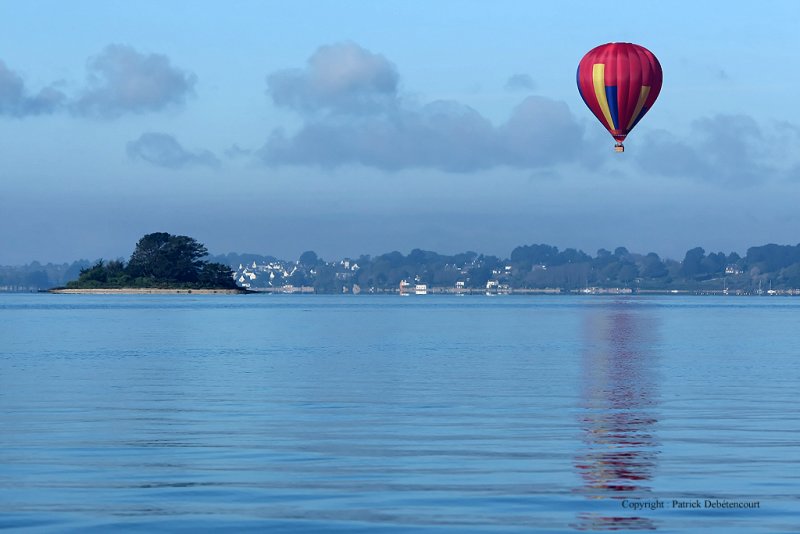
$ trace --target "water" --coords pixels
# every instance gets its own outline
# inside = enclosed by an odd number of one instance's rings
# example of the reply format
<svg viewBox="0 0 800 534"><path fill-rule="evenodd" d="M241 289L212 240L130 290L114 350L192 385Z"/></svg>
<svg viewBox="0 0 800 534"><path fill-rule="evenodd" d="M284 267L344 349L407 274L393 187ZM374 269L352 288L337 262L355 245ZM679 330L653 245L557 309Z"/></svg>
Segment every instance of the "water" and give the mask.
<svg viewBox="0 0 800 534"><path fill-rule="evenodd" d="M800 416L797 409L800 298L603 297L189 296L0 295L0 527L50 531L181 531L216 530L287 532L562 532L601 530L789 532L800 530ZM692 501L759 502L759 509L673 508L673 500ZM658 500L664 508L632 509Z"/></svg>

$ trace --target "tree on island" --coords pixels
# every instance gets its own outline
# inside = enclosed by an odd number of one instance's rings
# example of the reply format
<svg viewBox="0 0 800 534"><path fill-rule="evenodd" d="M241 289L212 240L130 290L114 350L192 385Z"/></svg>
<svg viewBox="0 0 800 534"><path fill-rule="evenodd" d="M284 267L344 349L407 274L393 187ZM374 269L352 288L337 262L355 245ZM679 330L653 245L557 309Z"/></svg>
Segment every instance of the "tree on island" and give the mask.
<svg viewBox="0 0 800 534"><path fill-rule="evenodd" d="M207 255L206 247L191 237L174 235L163 232L157 232L146 235L140 239L127 265L121 260L105 262L101 259L93 265L81 270L78 280L68 283L66 287L78 289L105 288L159 288L204 289L237 289L232 270L228 266L203 260Z"/></svg>
<svg viewBox="0 0 800 534"><path fill-rule="evenodd" d="M170 280L194 283L198 281L201 269L204 263L201 258L208 256L206 247L192 238L185 236L174 236L164 232L158 232L146 235L139 240L127 266L128 273L135 278L143 277L164 280Z"/></svg>

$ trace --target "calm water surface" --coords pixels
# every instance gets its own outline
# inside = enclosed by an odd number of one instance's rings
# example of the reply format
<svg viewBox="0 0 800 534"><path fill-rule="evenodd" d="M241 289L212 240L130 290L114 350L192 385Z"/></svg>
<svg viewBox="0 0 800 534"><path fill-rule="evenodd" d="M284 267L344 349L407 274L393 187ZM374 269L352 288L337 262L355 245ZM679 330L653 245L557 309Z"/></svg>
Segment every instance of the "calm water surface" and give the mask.
<svg viewBox="0 0 800 534"><path fill-rule="evenodd" d="M561 532L604 530L755 532L800 531L800 415L797 402L800 379L800 298L583 297L213 296L109 296L0 294L0 527L48 531L180 531L217 530L289 532ZM672 500L739 503L759 502L759 509L675 508ZM658 500L664 508L630 508Z"/></svg>

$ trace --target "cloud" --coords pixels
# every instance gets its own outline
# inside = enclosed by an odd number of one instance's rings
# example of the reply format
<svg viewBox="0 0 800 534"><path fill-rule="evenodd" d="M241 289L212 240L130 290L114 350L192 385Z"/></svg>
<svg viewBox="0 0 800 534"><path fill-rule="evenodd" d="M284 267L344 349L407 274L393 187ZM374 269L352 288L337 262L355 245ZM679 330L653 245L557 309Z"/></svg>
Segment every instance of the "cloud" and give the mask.
<svg viewBox="0 0 800 534"><path fill-rule="evenodd" d="M179 169L191 166L205 166L218 169L220 163L217 157L208 150L200 150L192 151L185 149L173 136L163 133L149 132L143 134L137 139L127 144L127 154L133 160L139 159L156 166L171 169Z"/></svg>
<svg viewBox="0 0 800 534"><path fill-rule="evenodd" d="M759 183L770 177L782 174L782 170L773 163L785 158L771 158L773 148L779 148L782 143L768 135L753 118L745 115L717 115L692 121L692 136L683 138L662 130L656 130L645 133L640 151L639 163L645 170L666 176L680 177L709 182L716 182L731 185L743 185Z"/></svg>
<svg viewBox="0 0 800 534"><path fill-rule="evenodd" d="M97 56L90 58L87 64L88 87L73 105L73 111L82 115L104 118L115 118L127 113L141 113L159 111L169 107L182 105L187 97L193 93L196 80L195 75L172 66L168 57L160 54L143 54L128 46L120 45L109 45Z"/></svg>
<svg viewBox="0 0 800 534"><path fill-rule="evenodd" d="M526 74L515 74L510 76L505 85L505 89L514 91L515 90L529 91L535 89L536 85L532 78Z"/></svg>
<svg viewBox="0 0 800 534"><path fill-rule="evenodd" d="M231 159L242 158L246 158L252 156L254 151L248 148L244 148L240 146L236 143L235 143L224 151L225 156Z"/></svg>
<svg viewBox="0 0 800 534"><path fill-rule="evenodd" d="M397 96L398 76L395 66L382 55L372 53L352 42L346 42L321 47L308 59L305 69L288 69L275 72L267 77L268 92L276 105L307 113L322 110L356 113L366 113L382 110L393 104Z"/></svg>
<svg viewBox="0 0 800 534"><path fill-rule="evenodd" d="M30 115L50 114L58 110L63 105L65 98L64 94L51 85L42 89L36 95L29 95L21 76L7 67L4 62L0 61L0 115L16 117L22 117Z"/></svg>
<svg viewBox="0 0 800 534"><path fill-rule="evenodd" d="M454 101L436 101L421 105L411 104L398 94L399 77L393 64L382 56L370 52L353 43L320 47L311 57L305 69L280 71L267 77L268 91L275 103L299 111L305 120L296 132L288 134L281 129L275 129L257 155L267 165L314 165L328 167L357 164L393 171L408 168L434 168L454 172L466 172L500 166L535 168L571 160L583 141L583 130L564 103L537 96L528 97L514 111L506 123L496 126L474 109Z"/></svg>
<svg viewBox="0 0 800 534"><path fill-rule="evenodd" d="M571 160L580 152L583 145L583 128L576 120L565 103L538 96L530 96L516 107L507 123L498 128L498 135L502 150L496 164L529 168L533 168Z"/></svg>
<svg viewBox="0 0 800 534"><path fill-rule="evenodd" d="M466 172L500 166L535 168L570 160L582 143L582 127L577 123L565 104L542 97L529 97L516 108L507 122L497 128L472 108L452 101L432 102L418 109L401 108L390 114L359 116L331 116L306 122L294 135L287 136L282 130L276 130L258 154L269 165L315 165L333 167L349 164L358 164L392 171L408 168L435 168L453 172Z"/></svg>
<svg viewBox="0 0 800 534"><path fill-rule="evenodd" d="M457 170L487 167L490 150L488 144L492 142L492 126L473 109L450 102L435 102L416 110L401 110L390 115L336 116L308 122L293 136L288 137L281 131L275 131L260 152L261 157L269 164L319 165L329 167L355 163L388 170L397 170L408 167L435 167Z"/></svg>

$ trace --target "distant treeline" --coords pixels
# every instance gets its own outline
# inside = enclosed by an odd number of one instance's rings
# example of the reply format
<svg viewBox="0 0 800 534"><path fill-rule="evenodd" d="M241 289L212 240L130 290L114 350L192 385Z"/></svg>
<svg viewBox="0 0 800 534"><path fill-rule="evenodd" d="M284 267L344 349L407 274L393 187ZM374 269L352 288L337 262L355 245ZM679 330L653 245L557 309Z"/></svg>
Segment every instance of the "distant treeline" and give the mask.
<svg viewBox="0 0 800 534"><path fill-rule="evenodd" d="M338 292L356 283L361 289L397 287L402 280L449 288L461 281L468 288L483 288L491 279L514 288L559 288L567 290L588 287L614 287L661 290L679 289L698 290L727 288L733 290L756 291L759 287L779 289L800 288L800 245L792 246L773 244L749 248L744 258L735 253L708 253L701 247L690 249L681 261L660 258L656 253L633 253L621 246L612 251L600 248L594 256L572 248L561 250L554 246L543 244L516 247L508 259L472 252L450 255L416 249L405 255L399 252L348 259L351 269L344 269L343 262L299 261L297 270L285 280L273 280L272 284L312 285L319 292ZM311 252L303 255L309 258L317 257ZM358 270L352 270L353 263L357 264Z"/></svg>
<svg viewBox="0 0 800 534"><path fill-rule="evenodd" d="M406 255L396 251L380 255L325 261L310 250L296 260L279 260L272 256L253 254L231 254L209 257L201 263L215 266L204 273L199 267L195 275L213 277L218 284L227 271L220 264L236 269L240 266L273 264L266 283L275 288L284 285L311 286L320 293L339 293L357 284L362 290L395 288L403 281L450 288L460 281L468 288L481 288L493 280L513 288L561 288L566 290L587 287L626 287L636 289L679 289L698 290L727 288L733 290L754 291L760 288L785 289L800 288L800 246L768 244L749 248L743 258L736 253L708 252L699 247L687 251L682 261L661 258L655 253L634 253L621 246L613 250L599 249L594 256L573 248L561 250L551 245L535 244L516 247L507 259L471 252L449 255L417 249ZM81 260L72 264L52 265L31 264L21 267L0 267L0 288L8 290L36 289L64 285L99 265ZM148 282L136 266L115 260L101 265L103 272L129 276L124 282Z"/></svg>
<svg viewBox="0 0 800 534"><path fill-rule="evenodd" d="M32 291L54 287L63 286L69 281L77 279L81 270L93 264L88 260L83 259L68 263L55 264L51 263L43 264L36 261L22 266L0 266L0 291Z"/></svg>

